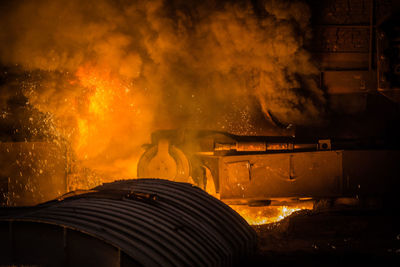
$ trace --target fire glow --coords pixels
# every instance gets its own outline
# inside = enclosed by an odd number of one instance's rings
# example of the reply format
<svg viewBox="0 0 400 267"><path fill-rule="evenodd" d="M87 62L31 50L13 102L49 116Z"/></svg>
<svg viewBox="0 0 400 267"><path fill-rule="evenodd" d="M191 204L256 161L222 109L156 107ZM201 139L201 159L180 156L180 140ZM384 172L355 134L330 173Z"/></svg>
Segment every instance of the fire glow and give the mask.
<svg viewBox="0 0 400 267"><path fill-rule="evenodd" d="M89 189L87 185L96 185L114 180L122 174L126 177L131 178L136 176L136 167L138 156L133 156L130 160L119 162L119 166L103 162L108 159L107 153L111 151L119 151L118 145L110 148L110 144L121 136L125 136L127 130L139 128L148 125L151 118L151 112L145 108L151 106L139 91L135 92L135 87L122 79L119 75L113 73L106 68L101 68L90 65L86 65L79 68L76 74L76 80L71 81L72 85L83 87L82 93L76 97L73 108L77 126L75 143L72 142L73 150L81 165L87 166L94 171L89 176L86 170L78 172L75 177L70 179L70 189ZM312 209L312 205L257 207L251 207L240 205L231 205L230 207L240 214L250 225L260 225L278 222L298 210ZM137 132L131 132L131 137L136 137L143 140L144 136L138 136ZM97 176L111 173L111 177L99 179ZM146 136L150 131L145 131Z"/></svg>
<svg viewBox="0 0 400 267"><path fill-rule="evenodd" d="M15 22L12 30L4 31L2 36L7 44L0 54L0 60L5 65L18 66L18 71L36 71L41 73L35 83L28 89L35 92L26 95L30 103L41 112L48 113L61 125L55 125L63 140L69 142L78 160L84 161L85 166L114 177L133 177L136 173L132 158L137 159L142 144L146 143L154 129L197 128L232 131L239 127L244 132L259 128L253 118L260 118L262 125L269 125L267 120L262 119L272 114L284 122L306 124L318 121L325 101L322 92L317 86L315 77L319 72L304 44L310 38L309 29L310 11L306 3L299 1L263 1L258 4L226 1L204 1L171 4L167 1L122 1L117 5L110 0L88 1L84 5L79 1L50 1L43 0L22 4L14 2L2 10L6 29L10 26L8 21ZM252 106L241 121L231 115L245 113L248 104ZM62 77L65 73L75 77L67 84L68 78ZM39 13L41 18L29 17ZM234 100L244 106L233 104Z"/></svg>
<svg viewBox="0 0 400 267"><path fill-rule="evenodd" d="M93 169L107 175L118 174L125 177L135 177L136 173L136 162L138 153L133 153L135 149L140 151L140 141L144 142L148 138L147 134L150 122L152 119L152 114L149 110L150 105L142 93L131 83L126 82L123 78L107 69L89 65L79 68L76 74L78 86L84 87L83 93L77 97L75 103L77 104L75 118L77 123L76 142L72 145L77 158L89 167L93 167ZM133 157L128 157L127 161L123 162L117 160L112 162L109 157L118 154L125 155L131 152ZM127 152L125 148L131 149ZM104 162L109 159L109 163Z"/></svg>
<svg viewBox="0 0 400 267"><path fill-rule="evenodd" d="M282 220L293 213L297 211L304 210L313 210L313 203L311 202L309 203L303 203L298 205L288 206L276 206L256 207L252 207L240 205L231 205L229 206L238 213L251 225L260 225L274 223L278 222Z"/></svg>
<svg viewBox="0 0 400 267"><path fill-rule="evenodd" d="M69 189L85 189L103 182L136 177L136 166L144 144L148 143L151 133L158 129L197 128L230 131L235 128L241 128L245 132L250 129L259 129L258 125L250 125L248 117L260 118L261 123L269 125L265 117L272 113L284 122L308 124L319 120L325 100L314 77L320 73L303 44L310 39L309 28L310 11L306 3L299 1L266 1L241 3L233 1L200 1L193 3L162 1L119 1L118 5L109 0L69 1L53 1L42 0L29 3L12 2L2 10L4 29L0 62L7 66L18 66L17 72L40 72L38 79L25 90L29 104L43 114L50 114L51 122L45 125L54 129L55 135L66 143L74 159L74 170L69 178ZM260 214L238 207L234 208L252 224L265 223L278 220L294 211L290 208L283 208L271 214ZM248 114L244 111L248 104L241 106L233 105L233 100L253 105ZM238 120L231 114L246 113L245 119ZM89 177L102 177L88 184ZM225 116L231 119L216 118Z"/></svg>

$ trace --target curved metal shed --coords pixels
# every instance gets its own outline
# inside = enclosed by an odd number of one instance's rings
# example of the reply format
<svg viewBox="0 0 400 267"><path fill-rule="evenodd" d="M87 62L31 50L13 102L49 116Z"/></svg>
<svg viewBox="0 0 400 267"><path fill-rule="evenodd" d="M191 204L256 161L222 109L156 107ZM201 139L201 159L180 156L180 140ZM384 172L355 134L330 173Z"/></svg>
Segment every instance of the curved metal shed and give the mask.
<svg viewBox="0 0 400 267"><path fill-rule="evenodd" d="M115 266L230 266L243 260L256 249L256 233L235 211L198 188L186 183L179 183L157 179L138 179L121 181L102 185L88 192L78 195L67 196L60 200L49 202L30 208L12 208L3 210L0 219L0 238L7 241L0 245L0 264L36 264L78 266L78 265Z"/></svg>

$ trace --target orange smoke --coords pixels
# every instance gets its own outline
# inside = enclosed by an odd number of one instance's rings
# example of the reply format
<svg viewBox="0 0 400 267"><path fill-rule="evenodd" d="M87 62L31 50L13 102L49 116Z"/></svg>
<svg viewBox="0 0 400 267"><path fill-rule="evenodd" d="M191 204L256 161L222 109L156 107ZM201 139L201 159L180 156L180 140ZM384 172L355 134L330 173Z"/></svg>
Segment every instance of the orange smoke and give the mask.
<svg viewBox="0 0 400 267"><path fill-rule="evenodd" d="M157 128L196 128L217 130L240 134L265 135L262 131L270 126L265 118L272 114L282 123L307 124L317 122L322 115L325 101L322 92L318 87L314 76L320 73L304 46L311 38L309 25L310 11L305 1L275 0L246 1L171 1L55 0L19 1L9 1L0 11L2 18L0 24L4 30L0 32L0 64L7 66L18 66L18 71L36 73L38 79L24 86L29 103L39 111L50 115L48 126L52 134L69 143L75 156L84 166L109 177L122 178L135 176L136 160L142 151L140 146L149 141L150 135Z"/></svg>
<svg viewBox="0 0 400 267"><path fill-rule="evenodd" d="M134 84L123 80L120 76L105 68L96 67L92 65L86 65L79 68L76 73L77 81L83 88L82 93L75 101L77 113L76 118L77 121L76 142L72 145L77 158L84 161L83 163L96 170L111 175L111 172L117 172L120 176L127 177L136 177L136 160L139 153L134 153L135 149L140 152L140 146L149 138L148 134L150 125L152 121L152 114L149 109L150 105L145 97ZM129 153L133 153L128 159L123 162L118 161L110 162L118 152L123 155Z"/></svg>

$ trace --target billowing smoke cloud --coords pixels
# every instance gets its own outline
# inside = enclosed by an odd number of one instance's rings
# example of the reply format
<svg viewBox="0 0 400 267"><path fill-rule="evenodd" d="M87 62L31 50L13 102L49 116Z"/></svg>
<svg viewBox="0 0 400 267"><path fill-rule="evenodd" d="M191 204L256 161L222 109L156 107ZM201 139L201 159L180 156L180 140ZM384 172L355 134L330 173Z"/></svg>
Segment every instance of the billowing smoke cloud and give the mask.
<svg viewBox="0 0 400 267"><path fill-rule="evenodd" d="M306 4L299 1L279 0L253 1L189 1L61 0L34 0L3 3L1 8L0 61L5 66L18 66L29 72L41 71L39 76L26 82L26 94L34 105L44 112L49 112L59 119L63 134L75 140L77 151L82 150L82 131L87 131L86 141L91 153L81 152L82 156L97 162L103 157L110 161L124 161L135 147L144 141L153 129L187 127L215 129L247 134L255 132L261 127L257 125L258 110L262 110L265 118L260 122L267 124L271 114L283 123L308 124L320 120L325 100L314 79L318 72L303 44L311 37L308 25L310 12ZM121 88L109 91L96 89L99 81L105 76L108 82L100 82L101 86ZM91 123L102 126L91 130ZM100 108L92 106L95 99Z"/></svg>

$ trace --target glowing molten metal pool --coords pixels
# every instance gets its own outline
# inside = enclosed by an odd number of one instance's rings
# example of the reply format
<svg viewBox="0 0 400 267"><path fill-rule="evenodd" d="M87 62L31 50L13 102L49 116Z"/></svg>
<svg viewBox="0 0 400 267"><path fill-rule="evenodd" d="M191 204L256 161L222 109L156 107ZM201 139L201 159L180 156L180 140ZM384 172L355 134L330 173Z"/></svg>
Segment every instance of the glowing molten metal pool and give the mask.
<svg viewBox="0 0 400 267"><path fill-rule="evenodd" d="M313 204L307 202L300 205L290 206L276 206L256 207L252 207L240 205L231 205L229 206L238 213L251 225L260 225L279 222L288 216L297 211L304 210L313 210Z"/></svg>

